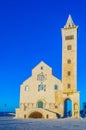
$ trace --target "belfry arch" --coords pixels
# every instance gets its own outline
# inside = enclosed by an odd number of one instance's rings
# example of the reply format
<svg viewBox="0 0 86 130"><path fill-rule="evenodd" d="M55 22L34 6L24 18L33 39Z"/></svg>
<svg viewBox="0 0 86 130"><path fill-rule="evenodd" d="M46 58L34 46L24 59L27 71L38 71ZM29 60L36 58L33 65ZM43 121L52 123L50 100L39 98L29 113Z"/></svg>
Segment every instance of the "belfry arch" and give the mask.
<svg viewBox="0 0 86 130"><path fill-rule="evenodd" d="M71 99L68 98L64 100L64 117L72 117L72 106L73 104Z"/></svg>

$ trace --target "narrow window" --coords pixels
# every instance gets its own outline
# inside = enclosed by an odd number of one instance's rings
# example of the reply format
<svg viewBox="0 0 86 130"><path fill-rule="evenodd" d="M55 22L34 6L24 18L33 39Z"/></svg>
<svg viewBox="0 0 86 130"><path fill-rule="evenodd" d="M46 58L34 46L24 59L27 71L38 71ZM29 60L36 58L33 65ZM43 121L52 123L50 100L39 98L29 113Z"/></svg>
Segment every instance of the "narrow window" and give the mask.
<svg viewBox="0 0 86 130"><path fill-rule="evenodd" d="M56 84L54 87L54 90L57 90L58 88L58 86Z"/></svg>
<svg viewBox="0 0 86 130"><path fill-rule="evenodd" d="M46 91L46 84L44 87L44 91Z"/></svg>
<svg viewBox="0 0 86 130"><path fill-rule="evenodd" d="M46 116L47 120L49 117L48 113Z"/></svg>
<svg viewBox="0 0 86 130"><path fill-rule="evenodd" d="M43 66L41 66L41 70L43 70Z"/></svg>
<svg viewBox="0 0 86 130"><path fill-rule="evenodd" d="M67 73L69 77L71 74L71 72L69 71Z"/></svg>
<svg viewBox="0 0 86 130"><path fill-rule="evenodd" d="M28 91L29 90L29 86L27 84L25 87L25 91Z"/></svg>
<svg viewBox="0 0 86 130"><path fill-rule="evenodd" d="M68 64L71 64L71 60L69 58L67 61Z"/></svg>
<svg viewBox="0 0 86 130"><path fill-rule="evenodd" d="M42 84L38 85L38 91L44 91L42 90L46 91L46 86L47 85Z"/></svg>
<svg viewBox="0 0 86 130"><path fill-rule="evenodd" d="M70 88L71 86L71 84L67 84L67 88Z"/></svg>
<svg viewBox="0 0 86 130"><path fill-rule="evenodd" d="M72 48L71 44L70 46L69 44L67 47L67 50L71 50Z"/></svg>

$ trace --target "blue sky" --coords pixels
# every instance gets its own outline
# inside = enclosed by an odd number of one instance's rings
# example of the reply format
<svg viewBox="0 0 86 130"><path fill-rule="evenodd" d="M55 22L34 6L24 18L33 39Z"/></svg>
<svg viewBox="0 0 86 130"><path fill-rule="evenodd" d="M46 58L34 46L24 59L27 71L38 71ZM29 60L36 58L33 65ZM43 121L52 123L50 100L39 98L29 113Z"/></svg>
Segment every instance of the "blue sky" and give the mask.
<svg viewBox="0 0 86 130"><path fill-rule="evenodd" d="M40 61L44 61L45 62L50 66L52 67L54 75L60 79L61 79L62 57L62 48L61 29L65 24L70 13L72 17L75 24L79 26L78 35L78 86L78 90L81 94L80 98L81 104L86 101L86 88L85 90L86 84L85 86L86 77L85 75L86 71L85 66L86 68L86 55L85 57L86 49L86 9L85 2L84 0L80 1L74 0L71 1L67 0L59 0L61 1L53 0L6 0L0 1L0 111L4 110L4 104L7 104L6 109L10 111L14 111L16 107L19 107L19 102L20 84L31 75L31 71ZM82 104L81 107L82 109Z"/></svg>

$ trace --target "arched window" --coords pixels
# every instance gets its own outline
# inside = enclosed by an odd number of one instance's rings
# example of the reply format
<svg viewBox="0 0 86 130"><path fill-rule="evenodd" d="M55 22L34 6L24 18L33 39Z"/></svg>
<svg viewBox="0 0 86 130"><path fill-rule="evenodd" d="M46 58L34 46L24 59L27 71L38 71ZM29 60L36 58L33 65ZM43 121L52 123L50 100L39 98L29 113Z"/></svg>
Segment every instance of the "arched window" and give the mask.
<svg viewBox="0 0 86 130"><path fill-rule="evenodd" d="M41 101L40 100L37 104L38 108L43 108L43 102Z"/></svg>
<svg viewBox="0 0 86 130"><path fill-rule="evenodd" d="M71 75L71 71L68 71L67 74L69 77Z"/></svg>
<svg viewBox="0 0 86 130"><path fill-rule="evenodd" d="M54 90L58 90L58 85L54 85Z"/></svg>
<svg viewBox="0 0 86 130"><path fill-rule="evenodd" d="M42 90L46 91L46 85L42 84L38 85L38 91L42 91Z"/></svg>
<svg viewBox="0 0 86 130"><path fill-rule="evenodd" d="M28 91L29 90L29 86L27 84L25 87L25 91Z"/></svg>
<svg viewBox="0 0 86 130"><path fill-rule="evenodd" d="M69 44L67 47L67 50L71 50L72 48L71 44L70 46Z"/></svg>
<svg viewBox="0 0 86 130"><path fill-rule="evenodd" d="M43 70L43 66L41 66L40 69Z"/></svg>
<svg viewBox="0 0 86 130"><path fill-rule="evenodd" d="M71 84L69 82L67 85L67 88L71 88Z"/></svg>
<svg viewBox="0 0 86 130"><path fill-rule="evenodd" d="M71 59L68 59L67 62L69 64L71 64Z"/></svg>

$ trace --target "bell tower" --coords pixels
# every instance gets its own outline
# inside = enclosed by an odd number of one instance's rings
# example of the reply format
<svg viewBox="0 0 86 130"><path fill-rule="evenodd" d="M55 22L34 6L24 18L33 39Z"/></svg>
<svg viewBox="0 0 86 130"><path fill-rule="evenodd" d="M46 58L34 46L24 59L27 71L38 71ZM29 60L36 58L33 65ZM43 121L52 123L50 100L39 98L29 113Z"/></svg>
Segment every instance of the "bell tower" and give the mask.
<svg viewBox="0 0 86 130"><path fill-rule="evenodd" d="M78 26L75 25L71 17L71 15L69 15L68 19L65 26L64 27L63 29L62 27L62 82L63 88L64 100L63 102L67 101L65 100L70 100L72 104L72 118L79 118L79 92L77 92L77 34Z"/></svg>
<svg viewBox="0 0 86 130"><path fill-rule="evenodd" d="M71 17L71 15L69 15L68 19L65 26L64 27L63 29L62 27L62 76L63 88L65 92L74 91L78 90L77 89L77 32L78 26L75 25Z"/></svg>

